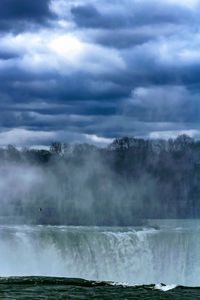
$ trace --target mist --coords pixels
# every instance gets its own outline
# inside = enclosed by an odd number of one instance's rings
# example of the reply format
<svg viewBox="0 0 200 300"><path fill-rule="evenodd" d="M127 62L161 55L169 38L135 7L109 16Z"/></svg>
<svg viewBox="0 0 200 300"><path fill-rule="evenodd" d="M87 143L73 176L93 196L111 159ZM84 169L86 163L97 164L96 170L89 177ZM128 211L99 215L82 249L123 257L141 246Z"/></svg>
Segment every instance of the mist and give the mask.
<svg viewBox="0 0 200 300"><path fill-rule="evenodd" d="M28 158L17 161L10 161L6 160L0 167L0 181L1 221L31 224L59 224L82 225L120 225L135 224L138 220L138 212L142 210L148 198L155 199L155 183L153 179L146 174L134 181L115 172L111 168L106 162L104 157L97 151L84 153L81 158L75 154L67 155L63 157L53 155L47 164L41 164L31 163ZM24 157L25 153L17 153Z"/></svg>
<svg viewBox="0 0 200 300"><path fill-rule="evenodd" d="M177 218L198 217L200 212L199 203L199 191L198 187L199 179L199 171L198 166L199 156L198 151L199 143L186 136L182 136L174 140L165 141L161 140L147 140L128 138L117 139L111 145L103 149L84 144L80 145L63 145L59 143L53 143L49 150L31 150L25 149L20 151L10 145L7 149L1 149L0 162L0 199L1 203L0 222L13 223L67 225L107 225L120 226L140 224L142 219L151 218Z"/></svg>

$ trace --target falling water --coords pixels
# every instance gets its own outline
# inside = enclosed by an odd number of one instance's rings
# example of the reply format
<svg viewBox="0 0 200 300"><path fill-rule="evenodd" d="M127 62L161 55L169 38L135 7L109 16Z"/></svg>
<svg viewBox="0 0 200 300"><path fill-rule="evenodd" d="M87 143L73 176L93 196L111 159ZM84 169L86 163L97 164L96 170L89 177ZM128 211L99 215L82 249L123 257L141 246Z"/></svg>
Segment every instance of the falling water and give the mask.
<svg viewBox="0 0 200 300"><path fill-rule="evenodd" d="M163 282L167 284L177 284L193 286L200 286L200 275L200 221L183 222L174 224L171 222L159 224L155 229L150 226L142 228L132 228L77 227L57 226L0 226L0 276L61 276L73 278L82 278L94 280L103 280L120 282L124 282L132 284L147 284Z"/></svg>

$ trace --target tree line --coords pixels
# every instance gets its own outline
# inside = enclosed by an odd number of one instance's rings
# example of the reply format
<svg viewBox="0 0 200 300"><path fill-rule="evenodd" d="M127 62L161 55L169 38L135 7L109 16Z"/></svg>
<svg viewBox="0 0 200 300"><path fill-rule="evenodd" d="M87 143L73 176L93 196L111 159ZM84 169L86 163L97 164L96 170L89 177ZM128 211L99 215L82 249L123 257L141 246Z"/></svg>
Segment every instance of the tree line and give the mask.
<svg viewBox="0 0 200 300"><path fill-rule="evenodd" d="M19 193L15 196L11 202L7 201L12 209L11 215L20 215L31 223L52 224L85 225L135 225L139 219L154 218L200 218L200 141L197 141L186 135L181 135L174 139L165 140L159 139L150 140L139 138L125 137L116 139L105 148L99 148L95 146L86 144L65 144L58 142L53 142L48 150L23 149L19 150L11 145L4 149L0 149L0 159L1 167L8 164L25 167L25 172L31 168L36 168L42 175L35 189L29 191L25 196ZM0 214L9 216L9 209L5 208Z"/></svg>

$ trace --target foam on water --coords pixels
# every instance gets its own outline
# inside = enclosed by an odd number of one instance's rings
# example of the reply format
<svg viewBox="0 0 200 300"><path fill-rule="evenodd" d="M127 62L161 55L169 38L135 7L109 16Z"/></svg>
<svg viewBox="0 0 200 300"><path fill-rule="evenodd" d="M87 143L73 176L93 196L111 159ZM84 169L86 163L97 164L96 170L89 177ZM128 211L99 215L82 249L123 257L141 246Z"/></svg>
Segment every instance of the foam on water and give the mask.
<svg viewBox="0 0 200 300"><path fill-rule="evenodd" d="M165 292L176 288L178 286L173 284L169 285L157 284L155 285L155 289L160 290Z"/></svg>

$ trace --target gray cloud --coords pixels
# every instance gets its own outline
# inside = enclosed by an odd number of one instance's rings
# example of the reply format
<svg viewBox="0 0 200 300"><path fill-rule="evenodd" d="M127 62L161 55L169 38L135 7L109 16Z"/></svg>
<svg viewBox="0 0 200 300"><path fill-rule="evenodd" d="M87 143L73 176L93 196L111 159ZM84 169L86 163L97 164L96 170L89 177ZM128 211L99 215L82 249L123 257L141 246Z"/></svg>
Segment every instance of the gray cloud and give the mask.
<svg viewBox="0 0 200 300"><path fill-rule="evenodd" d="M144 136L169 135L169 133L187 132L195 136L199 129L200 105L199 101L200 89L199 79L200 73L199 2L195 0L187 1L167 0L163 2L157 0L145 1L128 0L102 1L67 1L62 0L56 1L2 0L0 4L0 111L0 132L5 141L27 144L47 144L52 139L89 141L94 143L99 139L128 135ZM20 136L15 139L15 134Z"/></svg>
<svg viewBox="0 0 200 300"><path fill-rule="evenodd" d="M23 31L29 24L29 29L33 25L38 23L41 24L47 23L46 22L54 17L56 17L50 9L50 0L37 1L27 0L0 0L0 30L5 31Z"/></svg>
<svg viewBox="0 0 200 300"><path fill-rule="evenodd" d="M82 5L78 5L71 8L71 12L73 16L74 20L78 26L82 27L97 28L103 28L108 29L112 28L116 29L126 27L126 28L144 25L148 25L168 23L184 23L188 20L192 21L192 13L185 8L175 4L176 5L158 1L136 1L122 1L119 5L119 1L113 1L112 5L105 2L102 4L95 6L91 4ZM108 5L108 9L103 9Z"/></svg>
<svg viewBox="0 0 200 300"><path fill-rule="evenodd" d="M183 86L153 86L149 87L139 87L133 90L131 97L123 104L123 110L125 115L133 117L136 120L147 122L180 122L184 123L193 122L198 123L200 117L199 94L188 90Z"/></svg>

